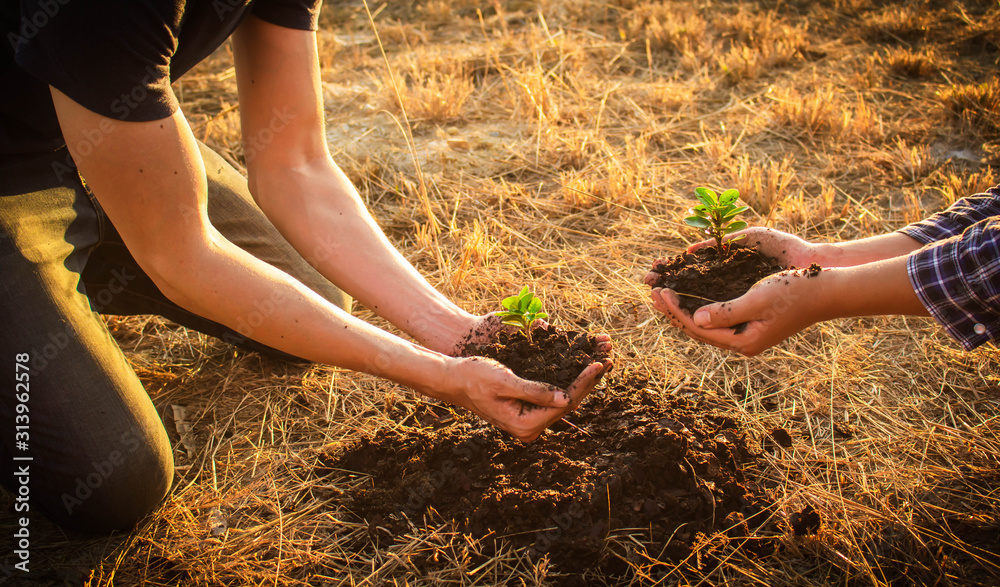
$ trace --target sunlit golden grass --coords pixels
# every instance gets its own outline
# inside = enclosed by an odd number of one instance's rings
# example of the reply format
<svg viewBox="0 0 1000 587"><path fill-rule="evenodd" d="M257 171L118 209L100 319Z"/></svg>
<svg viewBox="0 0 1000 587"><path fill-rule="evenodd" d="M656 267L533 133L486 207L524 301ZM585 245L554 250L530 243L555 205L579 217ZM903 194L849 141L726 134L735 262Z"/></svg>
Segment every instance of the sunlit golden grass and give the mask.
<svg viewBox="0 0 1000 587"><path fill-rule="evenodd" d="M962 121L965 125L989 138L996 139L1000 136L1000 76L996 75L981 83L947 87L940 92L939 96L942 106L949 115Z"/></svg>
<svg viewBox="0 0 1000 587"><path fill-rule="evenodd" d="M781 533L777 553L759 558L720 536L705 536L690 559L667 563L636 557L632 584L705 585L959 585L974 562L981 566L978 585L1000 582L1000 555L975 532L1000 529L1000 353L994 345L963 353L932 320L896 317L837 320L815 326L751 360L688 339L653 310L642 277L655 258L675 254L700 238L681 223L696 186L737 187L753 211L750 219L818 241L858 238L889 231L997 183L1000 148L995 1L936 4L858 0L784 3L512 0L489 3L437 0L371 6L385 61L363 7L342 2L324 6L321 63L330 148L390 238L433 284L471 312L487 312L525 283L544 298L553 323L608 333L616 340L618 369L639 368L654 374L664 395L683 382L722 399L755 436L785 426L795 438L792 448L767 453L748 474L769 484L778 522L811 504L825 520L815 537ZM352 487L310 474L320 450L406 423L399 417L425 400L384 380L327 366L290 366L241 351L158 318L108 318L108 324L157 405L177 447L175 487L163 507L131 534L85 541L38 523L36 567L87 585L529 585L558 583L547 562L507 548L487 557L480 538L464 536L432 511L393 541L370 544L367 524L352 517L340 497ZM240 167L243 159L231 56L225 47L174 86L196 135ZM181 444L170 406L185 406L195 441L191 455ZM228 530L212 536L213 507L227 520ZM610 537L638 553L643 535ZM392 329L361 307L357 315ZM607 584L601 576L587 576L586 584ZM411 124L403 129L401 102Z"/></svg>

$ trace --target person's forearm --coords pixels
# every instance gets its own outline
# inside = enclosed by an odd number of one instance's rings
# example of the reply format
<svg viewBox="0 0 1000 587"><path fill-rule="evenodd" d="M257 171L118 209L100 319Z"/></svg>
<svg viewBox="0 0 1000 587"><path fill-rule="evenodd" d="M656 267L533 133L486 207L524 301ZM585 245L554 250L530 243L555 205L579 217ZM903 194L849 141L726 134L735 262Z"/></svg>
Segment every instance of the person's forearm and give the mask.
<svg viewBox="0 0 1000 587"><path fill-rule="evenodd" d="M210 229L207 243L185 252L184 261L158 273L160 289L174 302L209 319L219 322L263 344L306 359L382 376L431 396L447 400L451 391L441 387L450 358L394 336L353 317L280 271L246 253Z"/></svg>
<svg viewBox="0 0 1000 587"><path fill-rule="evenodd" d="M887 234L850 241L820 245L815 262L824 267L851 267L907 255L923 246L919 241L903 234L894 232Z"/></svg>
<svg viewBox="0 0 1000 587"><path fill-rule="evenodd" d="M253 183L255 196L262 209L284 236L308 262L340 288L364 305L428 347L437 350L451 348L458 339L470 331L475 318L451 302L426 281L387 239L364 205L355 189L332 160L326 159L306 167L261 172Z"/></svg>
<svg viewBox="0 0 1000 587"><path fill-rule="evenodd" d="M907 271L907 256L901 255L884 260L848 267L836 267L825 270L812 277L800 277L800 279L814 280L815 304L815 322L837 318L882 315L906 315L929 316L928 312L919 299L910 282Z"/></svg>

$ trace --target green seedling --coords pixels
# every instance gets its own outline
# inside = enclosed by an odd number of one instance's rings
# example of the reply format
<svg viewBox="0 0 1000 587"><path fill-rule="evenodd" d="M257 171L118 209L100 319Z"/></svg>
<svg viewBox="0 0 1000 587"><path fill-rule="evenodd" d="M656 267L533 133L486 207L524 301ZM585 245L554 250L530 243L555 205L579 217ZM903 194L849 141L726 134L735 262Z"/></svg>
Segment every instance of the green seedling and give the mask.
<svg viewBox="0 0 1000 587"><path fill-rule="evenodd" d="M727 235L747 227L747 223L740 220L732 221L734 217L747 210L748 206L738 206L739 191L735 189L729 189L718 195L712 190L706 187L697 187L695 191L700 204L689 210L692 215L684 219L685 223L697 229L715 240L721 258L727 257L731 243L741 239L744 235L730 240L724 243L723 238Z"/></svg>
<svg viewBox="0 0 1000 587"><path fill-rule="evenodd" d="M542 307L542 301L529 291L528 287L524 286L519 294L503 299L502 304L506 311L496 313L501 317L504 324L516 326L522 329L530 342L532 340L531 333L532 324L537 320L547 317L547 313L541 311Z"/></svg>

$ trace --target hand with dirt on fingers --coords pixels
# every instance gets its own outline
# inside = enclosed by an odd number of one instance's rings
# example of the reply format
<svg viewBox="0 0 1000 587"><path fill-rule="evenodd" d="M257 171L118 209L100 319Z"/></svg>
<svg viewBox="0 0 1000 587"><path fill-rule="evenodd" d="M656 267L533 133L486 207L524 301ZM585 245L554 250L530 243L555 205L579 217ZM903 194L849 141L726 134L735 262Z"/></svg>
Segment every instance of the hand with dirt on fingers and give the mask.
<svg viewBox="0 0 1000 587"><path fill-rule="evenodd" d="M480 357L468 357L466 361L489 364L507 374L516 384L498 375L497 381L516 386L505 391L503 387L482 388L469 392L468 399L470 403L478 402L479 408L466 406L480 416L524 441L534 440L547 427L577 407L584 397L589 394L600 380L613 366L611 358L612 346L609 335L601 334L594 337L597 341L597 351L604 359L595 361L587 366L567 390L560 390L553 386L519 378L498 362ZM469 347L490 342L499 330L517 330L513 326L505 325L497 314L488 314L477 319L468 334L446 353L455 356L466 356ZM547 328L553 328L543 320L536 320L535 325ZM562 403L561 397L568 397L568 403ZM518 396L517 389L524 392Z"/></svg>
<svg viewBox="0 0 1000 587"><path fill-rule="evenodd" d="M811 310L812 293L806 280L807 270L796 269L782 272L761 280L742 296L731 301L707 305L698 309L693 316L680 308L676 293L669 289L657 288L651 293L654 307L669 317L672 325L681 329L692 338L749 356L753 356L781 341L816 321ZM744 323L745 328L733 328Z"/></svg>
<svg viewBox="0 0 1000 587"><path fill-rule="evenodd" d="M757 246L761 253L773 257L784 267L807 267L816 262L825 267L831 245L810 243L794 235L773 229L762 227L749 227L726 236L726 242L742 237L740 244L750 247ZM686 253L692 253L707 246L716 246L715 239L708 239L691 245L687 248ZM650 270L643 279L646 285L653 286L660 275L654 270ZM654 268L666 262L666 259L658 259L653 263Z"/></svg>
<svg viewBox="0 0 1000 587"><path fill-rule="evenodd" d="M750 356L756 355L816 322L842 317L900 314L922 316L929 315L910 283L906 267L907 257L903 255L859 265L826 269L798 269L784 271L760 280L746 294L730 301L710 304L699 308L692 316L680 309L676 294L669 289L655 288L652 293L653 307L670 317L671 323L695 339ZM733 328L744 323L746 328Z"/></svg>
<svg viewBox="0 0 1000 587"><path fill-rule="evenodd" d="M594 388L602 375L611 368L611 361L595 362L587 367L566 391L551 385L522 379L498 362L482 357L458 358L453 367L453 381L459 384L461 390L446 399L451 403L467 408L488 422L510 433L523 442L530 442L538 438L543 430L577 407Z"/></svg>

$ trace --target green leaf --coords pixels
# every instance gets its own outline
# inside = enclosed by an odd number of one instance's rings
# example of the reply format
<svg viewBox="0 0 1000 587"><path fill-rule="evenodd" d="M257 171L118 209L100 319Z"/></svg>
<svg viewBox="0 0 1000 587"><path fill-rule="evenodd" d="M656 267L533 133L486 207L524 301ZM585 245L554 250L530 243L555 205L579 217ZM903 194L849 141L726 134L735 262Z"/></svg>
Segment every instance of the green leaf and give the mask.
<svg viewBox="0 0 1000 587"><path fill-rule="evenodd" d="M529 288L526 284L521 290L517 297L522 297L529 293Z"/></svg>
<svg viewBox="0 0 1000 587"><path fill-rule="evenodd" d="M524 328L524 324L520 316L504 319L503 324Z"/></svg>
<svg viewBox="0 0 1000 587"><path fill-rule="evenodd" d="M700 204L688 210L690 214L705 214L708 212L708 208L704 204Z"/></svg>
<svg viewBox="0 0 1000 587"><path fill-rule="evenodd" d="M701 228L709 228L712 224L709 219L702 217L696 216L685 217L684 222L692 227Z"/></svg>
<svg viewBox="0 0 1000 587"><path fill-rule="evenodd" d="M743 239L748 235L744 234L733 238L727 242L732 243Z"/></svg>
<svg viewBox="0 0 1000 587"><path fill-rule="evenodd" d="M527 309L529 312L536 313L540 311L542 307L542 301L536 297L531 302Z"/></svg>
<svg viewBox="0 0 1000 587"><path fill-rule="evenodd" d="M706 207L711 208L718 206L718 198L715 192L709 188L705 187L700 187L695 189L696 195L697 197Z"/></svg>
<svg viewBox="0 0 1000 587"><path fill-rule="evenodd" d="M739 196L739 191L736 189L727 189L719 198L719 205L729 205L735 203Z"/></svg>
<svg viewBox="0 0 1000 587"><path fill-rule="evenodd" d="M742 206L737 208L733 208L724 215L723 220L728 220L745 211L749 209L748 206Z"/></svg>
<svg viewBox="0 0 1000 587"><path fill-rule="evenodd" d="M533 299L535 299L534 294L528 293L522 296L518 301L518 310L523 313L528 311Z"/></svg>
<svg viewBox="0 0 1000 587"><path fill-rule="evenodd" d="M517 305L518 301L518 296L511 296L506 298L501 302L503 307L507 308L509 310L516 310Z"/></svg>
<svg viewBox="0 0 1000 587"><path fill-rule="evenodd" d="M745 228L749 225L743 221L737 221L729 224L725 229L725 235Z"/></svg>
<svg viewBox="0 0 1000 587"><path fill-rule="evenodd" d="M538 312L538 313L534 315L534 319L543 319L548 317L548 314L545 312Z"/></svg>

